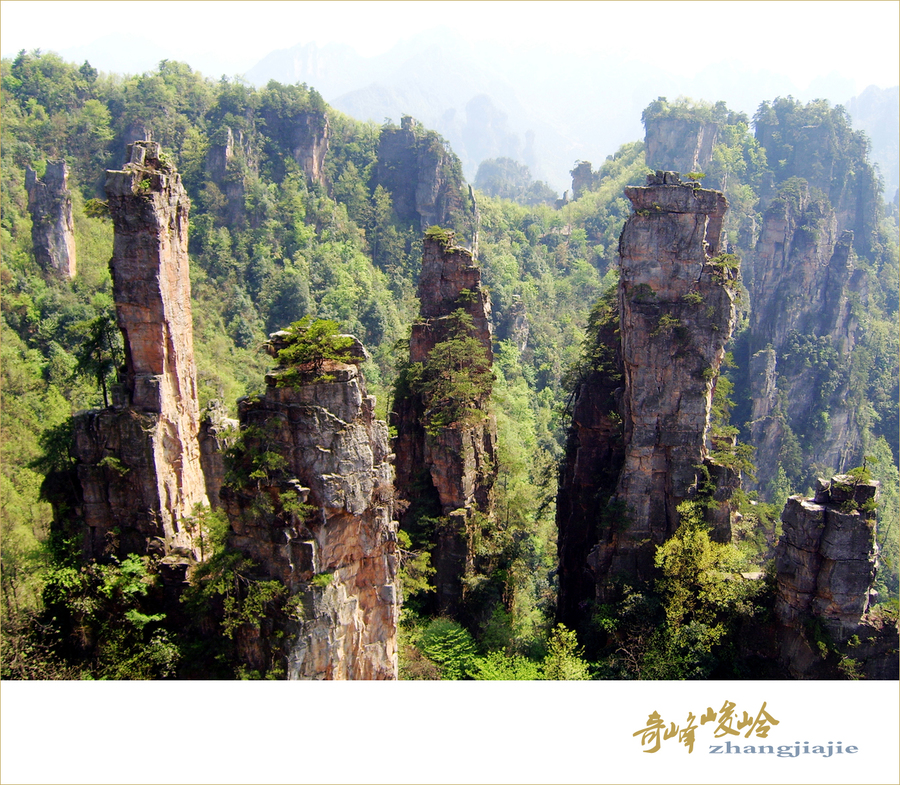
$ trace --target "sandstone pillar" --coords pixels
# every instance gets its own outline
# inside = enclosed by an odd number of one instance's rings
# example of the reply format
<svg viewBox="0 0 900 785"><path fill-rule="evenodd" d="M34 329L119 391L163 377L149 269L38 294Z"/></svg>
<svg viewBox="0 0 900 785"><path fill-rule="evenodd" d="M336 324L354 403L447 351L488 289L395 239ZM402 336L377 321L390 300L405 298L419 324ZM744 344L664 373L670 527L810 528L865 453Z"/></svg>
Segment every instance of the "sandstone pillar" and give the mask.
<svg viewBox="0 0 900 785"><path fill-rule="evenodd" d="M463 593L461 578L474 558L467 534L467 524L476 513L491 515L493 501L492 489L496 475L496 421L489 412L489 395L467 402L478 417L452 423L439 429L426 429L428 414L423 396L415 391L407 391L395 400L394 416L398 434L393 445L397 458L397 491L410 505L401 522L405 526L421 515L440 516L443 522L435 534L435 546L432 552L439 611L453 615L458 611ZM419 288L420 318L413 324L410 340L410 363L427 364L435 347L450 338L455 323L453 314L462 309L472 321L469 335L479 342L489 364L492 359L492 335L490 299L480 283L480 272L468 250L452 245L449 232L444 238L426 235Z"/></svg>
<svg viewBox="0 0 900 785"><path fill-rule="evenodd" d="M710 410L715 381L736 320L735 297L737 271L721 261L720 235L727 204L723 194L682 184L673 172L648 177L648 186L625 189L635 211L624 226L620 242L619 308L624 378L625 459L616 494L627 515L627 530L621 535L613 570L642 575L650 566L654 547L668 539L678 526L677 506L698 491L698 466L707 457Z"/></svg>
<svg viewBox="0 0 900 785"><path fill-rule="evenodd" d="M775 615L781 629L781 658L795 678L835 678L841 657L853 659L853 667L870 678L897 678L897 635L896 618L890 623L869 613L873 601L872 590L878 565L875 510L880 483L863 481L849 475L836 475L829 482L819 478L814 498L790 497L782 513L783 533L776 550L777 588Z"/></svg>
<svg viewBox="0 0 900 785"><path fill-rule="evenodd" d="M327 361L320 369L285 384L279 368L267 376L265 395L238 402L243 440L233 466L238 479L223 487L222 500L230 522L229 545L247 555L257 566L259 577L278 580L288 589L284 612L256 627L242 626L236 639L243 661L261 673L281 666L288 679L393 679L397 677L397 630L400 602L396 524L393 512L393 469L386 423L374 418L375 397L369 396L356 362ZM280 457L260 472L259 457L263 452ZM269 350L275 355L283 334L275 333ZM352 353L360 362L366 354L357 341Z"/></svg>
<svg viewBox="0 0 900 785"><path fill-rule="evenodd" d="M76 274L76 253L74 235L74 222L71 196L68 187L68 170L65 161L48 161L44 177L40 179L30 167L26 167L26 188L28 195L28 205L32 220L32 239L36 261L45 270L51 270L71 280Z"/></svg>
<svg viewBox="0 0 900 785"><path fill-rule="evenodd" d="M164 161L158 142L141 141L128 146L128 162L121 171L108 171L106 186L110 213L115 227L114 251L110 264L117 321L125 342L124 380L111 408L82 414L76 419L75 436L78 471L84 496L84 520L88 527L87 554L146 552L152 541L165 552L179 551L183 555L200 556L191 518L196 505L208 505L198 443L199 413L192 336L191 294L187 246L189 200L174 167Z"/></svg>

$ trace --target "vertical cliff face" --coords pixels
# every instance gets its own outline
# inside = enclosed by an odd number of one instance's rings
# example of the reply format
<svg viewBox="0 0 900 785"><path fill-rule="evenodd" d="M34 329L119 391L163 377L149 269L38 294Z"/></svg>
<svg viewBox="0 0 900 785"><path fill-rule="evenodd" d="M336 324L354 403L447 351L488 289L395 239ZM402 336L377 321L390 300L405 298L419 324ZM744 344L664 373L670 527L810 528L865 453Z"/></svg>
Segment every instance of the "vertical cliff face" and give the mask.
<svg viewBox="0 0 900 785"><path fill-rule="evenodd" d="M318 108L311 108L293 112L272 108L262 110L262 115L265 122L264 133L270 139L276 141L281 150L290 155L310 180L325 185L324 161L329 147L331 130L323 101Z"/></svg>
<svg viewBox="0 0 900 785"><path fill-rule="evenodd" d="M670 169L680 172L704 172L712 159L712 153L718 137L718 124L680 117L655 117L646 121L645 132L645 152L647 165L651 168Z"/></svg>
<svg viewBox="0 0 900 785"><path fill-rule="evenodd" d="M474 556L466 532L466 522L477 512L490 515L493 502L492 490L496 475L496 421L490 413L489 384L484 391L463 398L448 392L448 401L420 386L398 393L394 413L397 435L393 445L397 458L397 492L409 505L402 521L405 529L422 514L443 517L432 554L440 611L453 614L458 610L463 594L461 578ZM480 283L480 272L468 250L452 246L449 233L444 239L426 236L419 287L420 317L413 325L410 340L410 364L427 370L439 364L447 367L449 377L475 374L481 379L490 374L492 335L490 300ZM468 340L481 357L475 358L461 341ZM469 326L462 326L460 311L469 319ZM437 379L429 379L424 387L437 384ZM447 354L446 363L437 357Z"/></svg>
<svg viewBox="0 0 900 785"><path fill-rule="evenodd" d="M598 581L606 577L596 573L589 561L589 556L596 547L613 547L621 525L617 515L622 508L610 505L624 461L623 381L624 377L619 336L619 311L616 297L601 302L592 316L594 357L575 393L564 459L560 473L556 503L557 513L559 569L558 614L560 621L575 630L584 620L586 604L598 596Z"/></svg>
<svg viewBox="0 0 900 785"><path fill-rule="evenodd" d="M712 394L726 345L735 325L736 272L719 255L720 232L727 205L723 194L682 184L670 173L649 178L649 187L625 189L636 211L627 221L620 240L620 276L619 299L624 382L625 462L618 481L617 499L626 506L629 522L626 548L617 547L615 572L632 571L625 563L647 550L637 544L647 539L656 546L672 534L679 522L676 506L697 492L698 466L708 455L708 435Z"/></svg>
<svg viewBox="0 0 900 785"><path fill-rule="evenodd" d="M644 581L651 576L655 548L673 534L679 523L677 505L696 496L704 474L709 474L722 508L711 520L717 540L730 539L729 489L739 481L729 471L710 463L710 411L715 382L736 318L737 259L721 253L720 235L727 204L723 194L683 184L675 173L656 172L645 187L625 189L635 211L621 233L617 318L608 315L598 332L597 365L578 389L573 412L573 425L561 480L558 522L560 533L560 614L564 621L576 618L578 602L612 596L616 578Z"/></svg>
<svg viewBox="0 0 900 785"><path fill-rule="evenodd" d="M238 630L238 648L247 666L264 671L280 666L290 679L391 679L397 676L396 636L400 602L397 569L396 523L393 519L393 469L386 424L374 418L374 397L367 395L364 380L355 363L328 361L319 369L285 384L280 369L267 376L265 396L241 400L238 408L243 438L235 458L235 475L246 475L223 489L222 497L231 526L228 543L255 561L261 577L278 580L288 589L287 614L256 627ZM273 465L259 458L266 454L280 456ZM355 354L362 360L363 350L357 342Z"/></svg>
<svg viewBox="0 0 900 785"><path fill-rule="evenodd" d="M26 167L26 190L28 194L28 205L32 220L32 240L36 261L45 271L51 271L70 279L76 276L76 257L72 201L68 186L68 170L65 161L48 161L44 177L40 179L30 167Z"/></svg>
<svg viewBox="0 0 900 785"><path fill-rule="evenodd" d="M219 400L211 400L201 418L199 437L200 457L202 469L206 485L206 492L211 508L221 508L220 493L225 481L226 469L224 456L226 452L235 442L238 436L239 424L237 420L228 417Z"/></svg>
<svg viewBox="0 0 900 785"><path fill-rule="evenodd" d="M241 169L258 172L258 151L254 149L250 134L245 134L243 130L239 130L235 133L231 127L224 127L211 141L206 159L206 169L214 183L220 188L225 199L224 216L231 224L239 224L244 221L246 214L244 177Z"/></svg>
<svg viewBox="0 0 900 785"><path fill-rule="evenodd" d="M106 192L115 228L114 251L110 262L117 322L124 338L125 360L123 384L115 392L112 408L80 414L75 421L75 451L84 500L84 519L88 528L86 551L96 556L111 548L117 553L146 552L150 540L161 540L167 551L180 550L187 554L198 555L190 520L195 506L208 504L198 441L199 421L192 333L191 296L187 247L189 201L176 170L162 161L158 143L136 142L128 147L128 161L123 170L107 172Z"/></svg>
<svg viewBox="0 0 900 785"><path fill-rule="evenodd" d="M330 132L330 126L327 117L323 113L309 112L300 117L292 130L290 141L293 157L309 179L321 185L325 185L324 161L329 146Z"/></svg>
<svg viewBox="0 0 900 785"><path fill-rule="evenodd" d="M834 664L827 661L830 654L852 658L861 672L872 678L897 678L897 627L870 615L871 594L878 565L875 510L879 489L878 482L866 482L849 475L836 475L831 481L819 480L815 497L811 499L795 496L789 498L782 515L783 533L776 551L777 589L775 613L781 627L782 660L796 678L831 677Z"/></svg>
<svg viewBox="0 0 900 785"><path fill-rule="evenodd" d="M460 162L437 134L424 130L412 117L403 117L400 128L382 130L379 142L376 181L390 192L395 211L403 222L417 223L422 232L432 225L451 226L468 238L475 234L474 203L464 191Z"/></svg>
<svg viewBox="0 0 900 785"><path fill-rule="evenodd" d="M816 196L804 180L796 180L771 202L765 213L756 249L749 259L752 270L750 323L753 348L764 352L766 357L750 364L750 384L765 394L758 402L754 396L751 430L762 484L774 476L784 444L785 422L803 440L812 463L846 469L862 449L856 407L847 405L850 377L845 371L862 329L853 305L868 300L866 273L856 267L853 232L841 229L837 215L823 196ZM813 420L813 413L822 410L830 411L827 423Z"/></svg>
<svg viewBox="0 0 900 785"><path fill-rule="evenodd" d="M598 174L592 171L591 161L577 161L575 168L571 171L572 181L572 191L574 199L578 199L585 193L593 189L598 181Z"/></svg>
<svg viewBox="0 0 900 785"><path fill-rule="evenodd" d="M256 125L249 121L247 130L223 126L212 137L206 157L206 171L219 189L225 201L224 205L217 205L214 210L230 223L240 225L249 217L251 224L258 220L256 212L248 209L245 200L248 175L255 176L259 173L260 157L263 152L284 173L283 161L292 158L311 182L324 186L326 182L324 165L329 146L331 129L324 109L285 112L283 107L279 110L269 108L262 111L262 122Z"/></svg>

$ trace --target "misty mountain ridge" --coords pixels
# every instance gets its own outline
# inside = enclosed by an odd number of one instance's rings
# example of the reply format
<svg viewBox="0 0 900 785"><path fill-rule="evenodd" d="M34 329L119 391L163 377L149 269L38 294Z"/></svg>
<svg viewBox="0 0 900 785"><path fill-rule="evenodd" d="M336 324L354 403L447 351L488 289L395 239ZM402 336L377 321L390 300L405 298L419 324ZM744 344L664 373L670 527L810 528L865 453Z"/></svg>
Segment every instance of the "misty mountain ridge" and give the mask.
<svg viewBox="0 0 900 785"><path fill-rule="evenodd" d="M360 120L398 122L403 114L412 116L445 136L461 159L467 180L473 180L479 163L487 157L510 157L528 164L535 179L544 179L559 193L571 187L569 172L577 159L601 162L622 144L643 136L639 114L650 101L661 95L720 101L751 116L761 102L775 95L791 95L803 101L824 98L835 104L852 105L853 81L834 73L817 77L804 89L770 69L749 70L732 62L709 63L692 78L665 73L638 58L611 57L599 51L575 51L563 58L551 51L528 47L515 49L468 42L452 29L444 27L426 31L400 42L383 54L366 58L347 45L308 43L272 52L244 75L249 82L260 87L272 79L285 83L304 82L315 87L331 105ZM893 133L893 158L887 149L889 142L878 144L874 136L890 138L890 133L873 133L873 118L865 129L873 138L873 157L879 162L888 199L896 188L897 133ZM892 115L898 114L896 96Z"/></svg>

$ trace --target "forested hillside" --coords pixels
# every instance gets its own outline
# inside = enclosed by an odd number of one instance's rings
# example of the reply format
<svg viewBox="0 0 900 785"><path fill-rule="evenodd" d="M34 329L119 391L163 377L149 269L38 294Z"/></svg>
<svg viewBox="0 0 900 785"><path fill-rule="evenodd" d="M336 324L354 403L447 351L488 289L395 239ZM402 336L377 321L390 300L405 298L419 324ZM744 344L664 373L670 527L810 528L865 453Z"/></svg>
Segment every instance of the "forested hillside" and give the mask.
<svg viewBox="0 0 900 785"><path fill-rule="evenodd" d="M463 582L468 604L453 618L439 617L433 600L430 513L422 512L399 532L403 604L399 641L400 678L655 678L769 674L740 668L732 636L765 615L764 580L740 597L719 585L705 593L698 619L723 597L731 618L704 621L716 634L695 636L680 670L661 665L675 638L613 651L603 640L616 628L648 636L640 607L591 606L577 633L557 623L557 481L578 388L601 361L597 336L612 336L621 229L633 211L624 188L643 185L652 169L678 169L725 193L730 206L724 228L729 252L742 260L738 322L714 402L716 435L756 449L739 451L746 493L733 551L703 551L721 572L764 573L780 531L779 514L789 494L814 492L816 479L861 466L880 483L878 601L896 615L898 588L898 226L896 210L887 213L864 135L854 131L843 108L779 98L762 105L753 120L724 107L657 100L643 114L649 137L614 150L600 166L572 161L574 201L558 200L522 166L503 158L484 163L472 188L447 141L406 116L400 126L360 123L326 105L313 86L270 83L260 90L235 80L210 81L183 63L163 61L154 72L127 78L64 62L54 54L24 53L2 63L2 138L0 142L2 277L2 590L4 678L218 678L280 676L277 668L250 670L241 662L233 631L288 612L281 591L262 581L230 595L252 570L228 555L221 512L209 513L204 530L216 555L175 607L158 579L158 564L146 554L82 562L76 527L61 504L60 478L73 477L72 416L81 410L108 406L115 396L125 352L116 321L109 267L114 231L104 186L106 169L121 169L126 144L147 138L162 145L161 166L177 169L190 200L189 249L198 404L237 417L239 399L258 400L273 362L263 349L269 334L299 324L355 335L369 353L360 366L378 418L387 422L410 387L429 393L428 368L409 364L410 328L420 317L419 283L424 235L435 225L473 254L491 306L493 363L485 377L497 438L490 514L476 523ZM49 187L60 160L66 164L75 254L73 277L45 262L36 244L35 182ZM659 558L664 574L646 613L671 613L688 579L675 568L684 537ZM716 132L696 171L671 159L694 130L714 123ZM775 277L770 273L776 223L791 233L794 251ZM849 250L845 279L821 277L842 239ZM228 453L230 482L251 453L249 438ZM778 382L765 387L766 363L778 368ZM643 665L626 661L638 647Z"/></svg>

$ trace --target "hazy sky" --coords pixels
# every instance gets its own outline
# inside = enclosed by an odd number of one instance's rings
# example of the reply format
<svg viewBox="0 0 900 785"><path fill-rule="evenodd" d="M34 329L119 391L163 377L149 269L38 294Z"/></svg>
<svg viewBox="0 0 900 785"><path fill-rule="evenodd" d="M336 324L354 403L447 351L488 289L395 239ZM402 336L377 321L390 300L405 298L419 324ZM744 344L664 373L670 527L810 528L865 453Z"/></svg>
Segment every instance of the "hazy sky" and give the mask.
<svg viewBox="0 0 900 785"><path fill-rule="evenodd" d="M897 84L900 67L900 3L888 1L814 2L657 2L634 0L627 2L538 2L413 1L395 2L329 0L325 2L157 1L145 2L46 2L3 0L0 4L0 52L10 58L22 49L64 50L118 34L120 48L132 58L135 73L153 68L159 48L211 76L242 74L270 51L312 41L323 44L334 41L348 43L363 54L376 54L422 30L445 24L472 40L517 47L536 45L564 55L592 48L613 55L637 56L673 74L691 77L712 59L727 58L753 70L765 69L789 76L796 85L805 86L814 78L836 72L854 80L858 92L871 83L885 88Z"/></svg>

